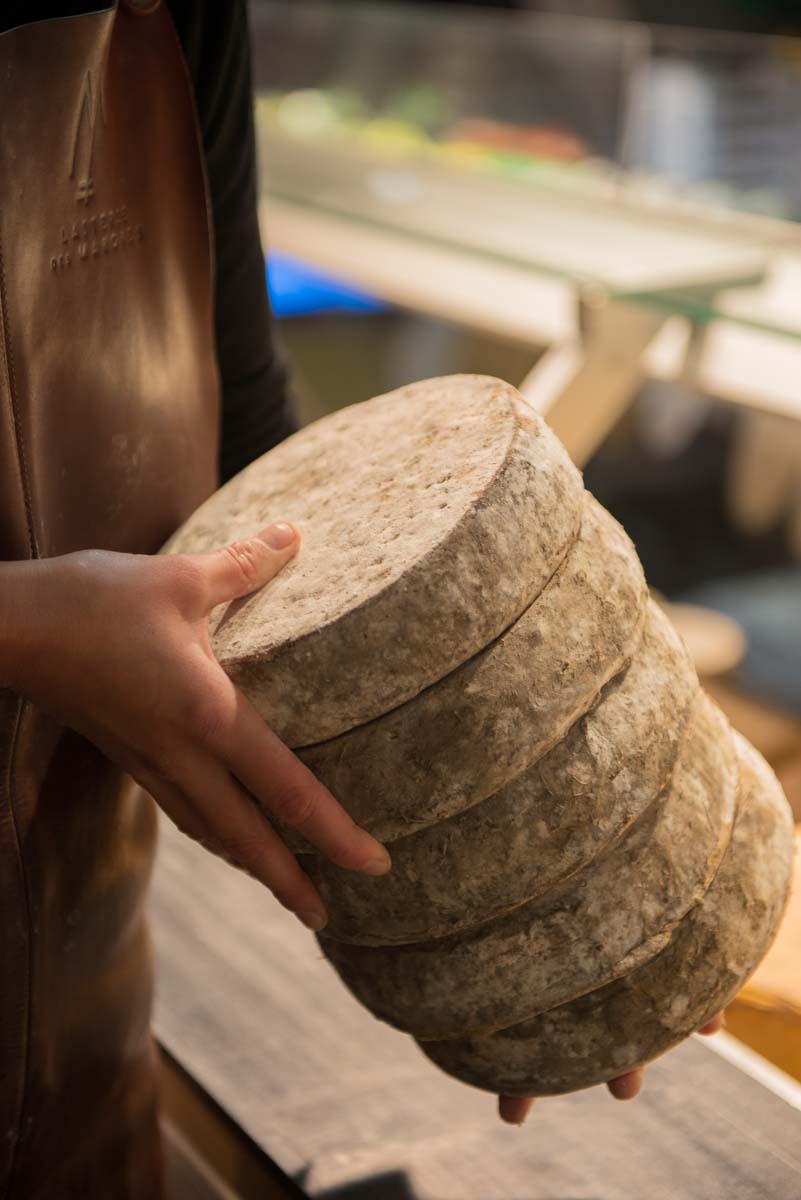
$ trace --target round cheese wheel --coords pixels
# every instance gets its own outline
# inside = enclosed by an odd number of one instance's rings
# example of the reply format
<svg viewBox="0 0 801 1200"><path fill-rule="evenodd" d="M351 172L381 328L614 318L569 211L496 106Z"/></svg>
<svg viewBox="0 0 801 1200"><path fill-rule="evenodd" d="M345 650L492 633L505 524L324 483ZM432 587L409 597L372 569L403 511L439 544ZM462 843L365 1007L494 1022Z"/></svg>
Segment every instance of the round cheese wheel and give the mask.
<svg viewBox="0 0 801 1200"><path fill-rule="evenodd" d="M640 640L648 598L641 567L626 532L589 494L585 494L583 522L578 540L544 590L517 621L483 651L395 711L324 744L302 750L300 756L358 822L383 841L402 837L472 806L505 785L562 738L575 721L595 703L600 689L628 664ZM303 845L286 830L292 845Z"/></svg>
<svg viewBox="0 0 801 1200"><path fill-rule="evenodd" d="M401 946L358 947L319 934L324 951L356 997L378 1017L418 1037L439 1039L505 1027L569 1000L626 973L664 949L676 924L705 892L721 860L730 837L738 780L736 760L726 719L709 699L700 694L671 779L660 798L609 851L552 891L464 934Z"/></svg>
<svg viewBox="0 0 801 1200"><path fill-rule="evenodd" d="M564 1093L604 1082L653 1060L705 1024L731 1000L751 974L777 933L789 894L793 850L791 810L773 773L749 743L735 734L740 774L739 801L734 829L726 855L708 890L678 925L663 952L615 982L519 1024L484 1037L420 1042L425 1053L444 1070L465 1082L493 1092L529 1096Z"/></svg>
<svg viewBox="0 0 801 1200"><path fill-rule="evenodd" d="M297 557L260 591L214 612L211 623L212 648L223 667L287 744L297 747L328 739L389 711L455 669L501 634L543 590L576 538L581 516L582 481L559 442L512 386L483 376L453 376L414 384L322 418L258 459L206 501L165 545L165 553L201 553L254 534L271 522L285 519L297 525L304 541Z"/></svg>
<svg viewBox="0 0 801 1200"><path fill-rule="evenodd" d="M656 798L670 778L698 688L692 665L669 620L656 605L650 604L643 636L629 667L604 687L595 706L569 729L563 740L491 797L460 813L389 844L393 871L380 879L341 869L323 857L304 855L301 862L322 893L329 915L326 935L345 942L375 945L423 941L475 926L544 893L585 866L619 838Z"/></svg>
<svg viewBox="0 0 801 1200"><path fill-rule="evenodd" d="M665 618L649 602L640 564L625 531L589 496L559 443L513 389L498 380L460 375L417 384L325 418L256 461L199 509L165 547L166 552L202 552L254 534L273 520L293 520L304 535L300 554L264 589L211 613L212 646L225 670L359 823L391 844L394 870L381 880L344 872L315 857L291 829L280 832L302 852L332 914L319 943L352 992L375 1014L420 1039L428 1056L456 1077L490 1090L522 1095L566 1091L610 1078L654 1056L711 1017L755 966L776 929L788 886L793 835L788 810L772 774L698 689L697 679Z"/></svg>

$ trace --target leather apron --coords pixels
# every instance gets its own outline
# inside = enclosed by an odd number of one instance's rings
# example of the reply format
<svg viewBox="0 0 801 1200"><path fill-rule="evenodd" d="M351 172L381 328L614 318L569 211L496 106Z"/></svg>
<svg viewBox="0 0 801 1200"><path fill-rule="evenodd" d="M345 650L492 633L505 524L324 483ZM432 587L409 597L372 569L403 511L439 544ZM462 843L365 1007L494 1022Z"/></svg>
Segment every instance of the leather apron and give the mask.
<svg viewBox="0 0 801 1200"><path fill-rule="evenodd" d="M46 557L88 547L154 553L178 524L216 487L219 409L207 192L190 85L175 32L164 4L128 2L102 12L26 25L0 35L0 560ZM90 744L9 691L0 691L0 1197L7 1200L156 1200L162 1193L153 1046L149 1034L152 970L142 903L154 852L155 818L153 803Z"/></svg>

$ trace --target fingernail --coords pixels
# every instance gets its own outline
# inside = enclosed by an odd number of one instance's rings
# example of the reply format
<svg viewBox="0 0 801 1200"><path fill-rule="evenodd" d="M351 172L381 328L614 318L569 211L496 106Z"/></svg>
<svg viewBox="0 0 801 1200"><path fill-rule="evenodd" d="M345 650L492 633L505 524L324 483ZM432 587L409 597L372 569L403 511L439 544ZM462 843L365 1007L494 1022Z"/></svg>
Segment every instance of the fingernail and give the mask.
<svg viewBox="0 0 801 1200"><path fill-rule="evenodd" d="M270 549L279 550L286 548L296 540L297 532L291 524L281 522L272 525L261 531L258 536Z"/></svg>
<svg viewBox="0 0 801 1200"><path fill-rule="evenodd" d="M361 872L373 876L380 876L390 872L392 864L390 856L388 852L384 851L383 857L375 857L369 860L362 866Z"/></svg>
<svg viewBox="0 0 801 1200"><path fill-rule="evenodd" d="M318 932L322 930L327 923L327 917L319 912L313 912L301 912L297 914L298 917L305 926L313 932Z"/></svg>

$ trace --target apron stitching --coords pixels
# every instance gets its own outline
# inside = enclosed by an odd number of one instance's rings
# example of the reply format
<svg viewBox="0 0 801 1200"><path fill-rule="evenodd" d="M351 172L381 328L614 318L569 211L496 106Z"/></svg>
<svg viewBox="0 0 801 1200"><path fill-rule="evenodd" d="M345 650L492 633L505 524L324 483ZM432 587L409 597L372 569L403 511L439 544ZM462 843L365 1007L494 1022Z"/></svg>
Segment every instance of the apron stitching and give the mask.
<svg viewBox="0 0 801 1200"><path fill-rule="evenodd" d="M29 547L33 558L39 557L34 530L31 499L31 494L24 437L18 411L16 382L12 348L7 325L8 307L2 241L0 238L0 327L9 386L10 406L14 429L28 529Z"/></svg>

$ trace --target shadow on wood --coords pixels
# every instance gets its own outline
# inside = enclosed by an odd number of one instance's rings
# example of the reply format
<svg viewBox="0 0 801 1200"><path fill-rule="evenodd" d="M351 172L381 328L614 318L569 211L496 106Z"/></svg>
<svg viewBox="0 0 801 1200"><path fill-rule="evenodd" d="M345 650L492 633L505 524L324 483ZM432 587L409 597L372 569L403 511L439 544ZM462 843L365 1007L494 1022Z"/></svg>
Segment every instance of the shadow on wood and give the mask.
<svg viewBox="0 0 801 1200"><path fill-rule="evenodd" d="M343 1185L317 1194L317 1200L418 1200L418 1195L414 1190L405 1173L400 1171L389 1171L356 1182ZM581 1196L560 1196L551 1198L543 1197L538 1200L600 1200L599 1197L585 1195ZM458 1196L436 1196L436 1200L459 1200ZM298 1178L298 1183L303 1187L307 1174L305 1170ZM509 1197L509 1200L532 1200L532 1196Z"/></svg>

